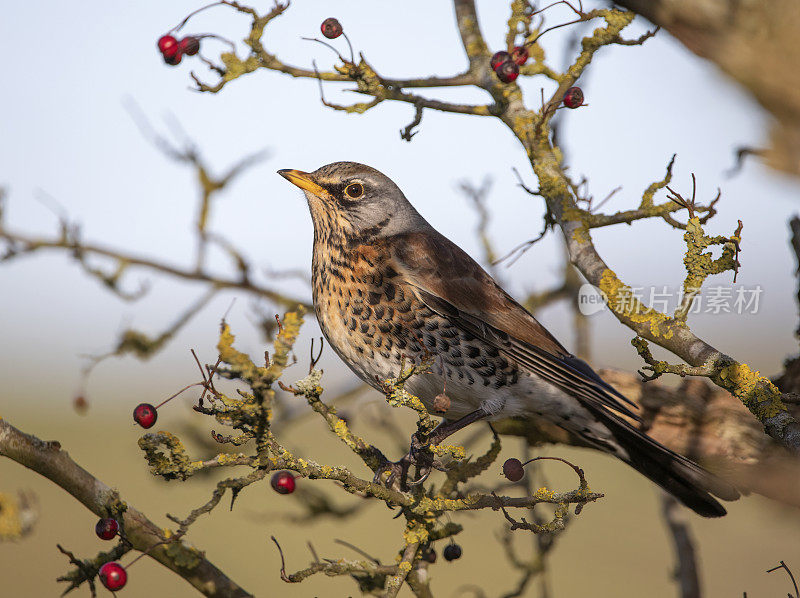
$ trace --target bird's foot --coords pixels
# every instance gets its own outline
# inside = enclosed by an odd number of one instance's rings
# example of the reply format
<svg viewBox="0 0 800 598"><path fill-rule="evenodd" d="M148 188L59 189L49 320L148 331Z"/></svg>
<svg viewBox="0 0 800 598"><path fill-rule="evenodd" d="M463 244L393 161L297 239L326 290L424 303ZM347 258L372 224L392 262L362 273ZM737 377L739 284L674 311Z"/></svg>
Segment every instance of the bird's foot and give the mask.
<svg viewBox="0 0 800 598"><path fill-rule="evenodd" d="M373 479L373 483L382 483L388 488L405 491L424 482L429 476L432 469L443 469L433 461L435 456L429 449L430 443L422 442L415 433L412 437L409 452L398 461L386 461L379 466ZM416 469L417 477L412 481L408 481L408 473L413 465ZM388 472L388 475L384 481L383 476Z"/></svg>
<svg viewBox="0 0 800 598"><path fill-rule="evenodd" d="M392 490L404 491L408 489L407 481L408 471L411 466L409 455L406 455L398 461L385 461L381 463L376 471L372 483L381 484Z"/></svg>

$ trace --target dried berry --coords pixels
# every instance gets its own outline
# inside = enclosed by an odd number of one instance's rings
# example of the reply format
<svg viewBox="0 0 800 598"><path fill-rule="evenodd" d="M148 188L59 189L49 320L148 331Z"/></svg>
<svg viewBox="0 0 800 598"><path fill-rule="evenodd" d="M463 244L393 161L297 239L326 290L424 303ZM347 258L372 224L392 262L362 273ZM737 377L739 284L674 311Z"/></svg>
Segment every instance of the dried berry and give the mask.
<svg viewBox="0 0 800 598"><path fill-rule="evenodd" d="M118 562L108 562L101 567L98 573L100 580L105 587L112 592L123 588L127 581L127 574L125 568L121 566Z"/></svg>
<svg viewBox="0 0 800 598"><path fill-rule="evenodd" d="M527 61L529 57L529 52L525 46L515 46L511 51L511 60L519 66L524 65Z"/></svg>
<svg viewBox="0 0 800 598"><path fill-rule="evenodd" d="M563 100L563 104L567 107L573 109L577 108L583 105L584 99L584 95L580 87L575 86L568 89L565 94Z"/></svg>
<svg viewBox="0 0 800 598"><path fill-rule="evenodd" d="M84 414L88 411L89 405L87 399L82 395L77 395L73 400L73 406L76 411L80 414Z"/></svg>
<svg viewBox="0 0 800 598"><path fill-rule="evenodd" d="M324 20L321 25L321 31L324 36L329 39L334 39L339 37L343 32L342 26L338 20L332 17Z"/></svg>
<svg viewBox="0 0 800 598"><path fill-rule="evenodd" d="M511 56L508 52L504 51L498 51L491 57L490 61L490 65L493 70L497 70L500 65L511 60Z"/></svg>
<svg viewBox="0 0 800 598"><path fill-rule="evenodd" d="M294 492L296 485L294 477L289 471L280 471L273 474L270 482L273 489L280 494L290 494Z"/></svg>
<svg viewBox="0 0 800 598"><path fill-rule="evenodd" d="M452 543L447 545L443 551L443 556L448 562L459 559L462 555L462 548L458 544Z"/></svg>
<svg viewBox="0 0 800 598"><path fill-rule="evenodd" d="M117 534L119 529L119 525L116 519L112 518L101 518L97 523L95 529L96 534L100 539L107 540L112 540Z"/></svg>
<svg viewBox="0 0 800 598"><path fill-rule="evenodd" d="M495 70L495 72L500 80L505 83L510 83L517 79L519 72L519 68L517 64L511 61L507 61L499 65Z"/></svg>
<svg viewBox="0 0 800 598"><path fill-rule="evenodd" d="M439 413L444 413L448 411L450 407L451 401L448 395L443 392L435 397L433 403L433 411Z"/></svg>
<svg viewBox="0 0 800 598"><path fill-rule="evenodd" d="M524 475L524 469L520 460L515 458L508 458L503 465L503 474L509 481L516 482L522 479Z"/></svg>
<svg viewBox="0 0 800 598"><path fill-rule="evenodd" d="M157 410L152 404L146 403L141 403L134 409L133 416L135 421L141 426L146 429L150 428L156 423L157 417Z"/></svg>
<svg viewBox="0 0 800 598"><path fill-rule="evenodd" d="M183 53L179 51L173 55L169 56L165 55L163 57L165 63L169 65L174 66L180 63L182 59Z"/></svg>
<svg viewBox="0 0 800 598"><path fill-rule="evenodd" d="M180 40L179 44L179 48L183 54L190 56L194 56L199 52L200 46L200 39L196 37L192 36L188 36Z"/></svg>

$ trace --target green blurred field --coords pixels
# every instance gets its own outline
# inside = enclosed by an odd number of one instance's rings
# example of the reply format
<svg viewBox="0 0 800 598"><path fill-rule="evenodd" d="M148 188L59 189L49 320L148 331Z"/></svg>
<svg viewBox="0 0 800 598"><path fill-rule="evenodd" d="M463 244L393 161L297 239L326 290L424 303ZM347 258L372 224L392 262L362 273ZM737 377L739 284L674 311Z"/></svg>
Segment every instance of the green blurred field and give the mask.
<svg viewBox="0 0 800 598"><path fill-rule="evenodd" d="M557 453L583 466L593 489L606 493L606 498L588 506L561 537L550 558L549 580L553 596L641 597L666 598L678 595L670 576L674 560L660 516L656 491L648 482L620 464L586 451L558 449ZM382 504L372 504L351 519L319 521L310 527L290 523L285 515L298 512L291 496L279 496L265 482L243 491L232 513L224 505L194 525L188 537L216 564L255 596L342 597L359 595L351 579L318 576L297 585L287 585L278 578L279 558L268 536L278 537L286 553L288 569L301 569L311 560L305 542L311 540L322 558L357 557L332 541L337 537L353 543L388 563L395 557L403 525ZM136 443L141 430L131 424L128 404L112 410L93 408L87 416L77 416L66 403L53 404L45 411L3 401L3 416L14 426L45 439L58 439L78 463L120 491L122 498L166 526L165 512L181 515L208 499L214 482L209 476L184 482L159 482L150 475ZM783 572L764 573L783 559L800 575L800 512L753 496L729 505L729 517L713 521L690 518L697 539L707 597L784 597L792 588ZM41 518L33 534L20 542L0 544L0 596L11 598L59 596L61 589L54 579L68 569L66 559L55 550L57 541L80 556L89 556L106 547L92 532L96 518L59 488L13 462L0 459L0 491L34 490L40 499ZM467 529L458 537L465 550L461 560L448 564L441 559L430 569L436 597L473 596L464 587L477 584L492 598L512 589L518 578L505 561L495 535L505 522L498 512L454 516ZM321 462L352 465L357 474L368 475L324 428L321 421L310 416L284 433L287 446ZM128 586L117 594L123 598L198 596L188 584L146 557L131 568ZM203 426L210 423L177 404L160 419L157 428L180 432L183 421L193 419ZM552 489L568 490L575 482L559 463L546 465ZM497 465L480 479L487 484L499 479L499 464L518 444L509 440ZM526 550L530 539L526 532L517 532L519 549ZM378 441L356 421L356 431ZM299 484L329 484L302 479ZM340 492L343 504L354 500ZM538 596L535 583L527 595ZM89 596L88 588L72 595Z"/></svg>

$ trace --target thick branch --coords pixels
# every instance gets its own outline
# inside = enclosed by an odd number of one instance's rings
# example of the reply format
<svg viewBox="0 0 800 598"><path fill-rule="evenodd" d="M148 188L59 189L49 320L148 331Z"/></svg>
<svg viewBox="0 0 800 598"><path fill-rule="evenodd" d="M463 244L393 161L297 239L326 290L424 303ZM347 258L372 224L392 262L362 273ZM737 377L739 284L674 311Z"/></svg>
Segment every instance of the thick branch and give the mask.
<svg viewBox="0 0 800 598"><path fill-rule="evenodd" d="M605 45L616 43L622 30L633 20L633 14L615 10L586 12L587 17L604 17L607 27L595 29L592 35L582 40L582 51L545 107L538 123L525 107L520 89L506 96L507 103L499 117L514 133L527 150L533 168L539 180L539 194L545 199L549 211L564 234L570 259L588 281L604 292L612 312L618 320L636 332L638 336L656 343L677 355L692 366L705 368L712 371L711 379L718 385L728 390L743 402L764 426L767 433L787 448L800 453L800 426L788 412L780 392L771 381L697 337L681 319L668 316L642 304L599 255L592 241L585 211L578 206L572 185L561 164L561 151L552 142L548 121L553 111L548 109L561 101L565 87L573 84L591 62L595 52Z"/></svg>
<svg viewBox="0 0 800 598"><path fill-rule="evenodd" d="M800 425L791 417L783 403L780 391L766 378L730 357L695 335L684 322L670 317L644 305L632 296L631 289L620 280L598 253L581 218L574 216L580 213L568 186L554 149L548 140L543 140L533 151L535 169L548 204L565 237L571 260L589 282L603 291L616 318L639 335L669 350L692 366L713 370L712 380L739 398L763 424L768 434L790 449L800 453ZM614 309L623 303L627 309Z"/></svg>
<svg viewBox="0 0 800 598"><path fill-rule="evenodd" d="M38 473L60 486L99 517L107 516L107 508L117 497L112 489L75 463L56 441L46 442L20 431L0 418L0 454ZM204 557L203 552L180 543L157 545L165 541L160 528L152 522L142 513L128 505L124 515L123 527L127 538L135 549L141 551L182 577L205 596L220 598L243 598L251 596Z"/></svg>

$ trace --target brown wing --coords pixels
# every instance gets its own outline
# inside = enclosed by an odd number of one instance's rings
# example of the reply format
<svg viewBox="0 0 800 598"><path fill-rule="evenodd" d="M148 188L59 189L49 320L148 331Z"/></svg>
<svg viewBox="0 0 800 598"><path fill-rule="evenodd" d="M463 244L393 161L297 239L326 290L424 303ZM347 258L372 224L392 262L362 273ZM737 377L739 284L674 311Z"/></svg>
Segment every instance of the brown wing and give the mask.
<svg viewBox="0 0 800 598"><path fill-rule="evenodd" d="M599 377L586 363L569 353L529 312L500 288L491 276L461 249L432 228L424 233L405 233L388 241L397 265L406 283L413 287L419 299L431 309L460 328L501 351L520 365L571 395L596 407L609 408L635 419L640 419L625 404L638 408Z"/></svg>

